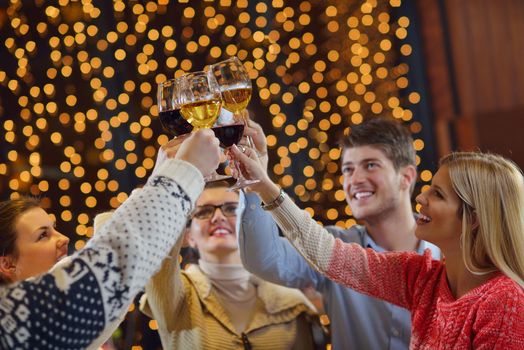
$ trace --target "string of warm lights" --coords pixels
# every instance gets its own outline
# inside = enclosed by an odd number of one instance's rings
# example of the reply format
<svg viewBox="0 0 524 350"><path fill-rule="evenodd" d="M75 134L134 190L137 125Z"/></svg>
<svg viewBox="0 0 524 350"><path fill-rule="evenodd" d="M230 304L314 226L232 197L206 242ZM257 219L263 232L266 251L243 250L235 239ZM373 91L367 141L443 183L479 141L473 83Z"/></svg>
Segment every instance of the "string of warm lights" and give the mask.
<svg viewBox="0 0 524 350"><path fill-rule="evenodd" d="M281 177L280 184L285 188L291 189L301 201L309 205L306 209L319 220L345 226L353 224L353 219L345 220L351 213L346 204L339 171L340 153L336 143L343 133L347 134L351 125L361 123L365 117L376 115L389 115L411 124L411 130L415 133L422 129L420 123L412 122L412 113L404 104L419 102L420 96L415 92L410 92L407 101L401 101L400 91L410 85L406 76L409 67L399 62L399 55L410 55L412 50L409 44L401 44L406 37L410 19L401 16L394 22L390 14L392 7L400 6L400 1L372 1L347 3L332 1L320 6L307 2L302 2L295 8L287 7L280 9L276 16L276 28L280 27L278 38L273 44L268 36L269 52L276 52L280 55L276 60L267 62L269 72L274 71L274 75L263 74L257 80L261 103L268 106L274 131L268 133L268 144L276 150L273 172ZM423 146L422 140L416 140L415 147L420 150ZM297 114L297 104L302 107L301 114ZM395 43L400 50L392 49Z"/></svg>
<svg viewBox="0 0 524 350"><path fill-rule="evenodd" d="M2 68L0 80L17 99L18 105L10 108L22 121L6 114L4 141L14 146L7 154L7 161L18 163L21 171L7 163L0 164L0 172L10 177L9 186L13 198L26 191L36 194L49 192L50 184L42 170L42 154L38 151L48 139L41 134L50 132L49 141L64 153L57 167L62 173L73 175L60 180L57 187L64 192L70 190L71 182L80 183L81 196L88 208L95 208L106 190L115 193L108 201L115 208L127 197L127 188L119 193L119 185L106 168L113 166L117 174L130 166L137 178L144 178L153 165L156 145L165 142L167 136L158 134L157 111L154 98L156 83L198 67L197 62L211 62L225 56L237 55L244 61L259 91L253 110L262 111L255 119L270 117L272 130L267 130L269 146L275 148L273 171L283 187L291 189L312 213L332 221L346 217L349 212L339 185L338 162L340 155L335 143L341 133L370 115L389 114L408 122L412 120L412 112L400 104L399 91L408 87L407 64L396 64L399 55L411 55L411 46L400 43L407 35L410 20L403 16L392 22L390 8L401 5L399 1L351 3L314 5L306 0L295 6L287 6L281 1L250 3L246 1L220 1L219 6L213 2L169 4L165 2L129 3L114 1L110 15L114 22L107 32L100 32L101 9L88 1L61 1L54 6L37 1L33 6L42 8L45 15L33 21L21 1L15 2L5 11L4 44L17 66L16 73ZM65 221L78 220L77 233L89 233L86 216L69 211L72 196L65 194L57 201L63 209L60 216ZM111 146L114 132L127 131L129 138L123 142L125 153L118 156ZM86 175L86 157L90 157L96 170L96 178ZM168 25L172 12L181 14L180 26ZM71 133L88 137L72 144L68 137ZM415 92L408 95L408 103L417 103L421 97ZM131 115L130 101L138 101L138 115ZM423 127L415 121L410 127L415 134ZM291 155L308 154L297 158L302 164L293 164ZM326 204L339 202L339 206L324 210ZM424 147L422 140L417 140L415 145L418 150ZM422 177L426 182L432 175L423 171ZM392 50L394 42L398 42L399 50ZM294 170L300 170L304 177L296 176ZM195 33L195 28L202 28L202 33ZM49 159L48 167L56 165ZM38 73L33 69L43 65ZM350 222L337 221L343 226Z"/></svg>
<svg viewBox="0 0 524 350"><path fill-rule="evenodd" d="M412 54L412 48L406 41L410 28L410 18L393 16L393 10L401 5L400 0L334 1L256 1L252 0L182 1L124 1L102 2L87 0L30 1L12 0L0 10L0 99L1 128L4 132L0 140L0 190L4 198L15 198L28 193L39 196L55 215L60 227L69 227L77 234L72 240L78 250L93 233L91 219L98 212L119 206L135 186L143 183L153 167L157 148L169 139L160 128L156 99L157 83L235 54L243 61L253 81L254 95L250 107L255 119L264 126L270 149L270 170L283 188L295 196L314 217L323 222L346 226L354 223L341 188L339 138L353 126L374 115L389 115L404 121L415 135L415 149L424 149L424 141L416 136L424 127L414 119L410 106L419 103L421 96L415 91L411 91L407 74L410 68L401 58ZM425 183L431 180L431 171L423 170L420 177Z"/></svg>

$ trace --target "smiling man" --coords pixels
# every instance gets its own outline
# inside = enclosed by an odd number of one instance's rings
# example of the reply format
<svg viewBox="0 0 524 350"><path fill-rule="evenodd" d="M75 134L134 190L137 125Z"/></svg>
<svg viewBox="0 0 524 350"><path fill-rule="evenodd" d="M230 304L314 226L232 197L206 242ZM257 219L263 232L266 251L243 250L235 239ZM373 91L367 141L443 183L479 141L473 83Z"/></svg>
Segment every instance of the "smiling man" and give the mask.
<svg viewBox="0 0 524 350"><path fill-rule="evenodd" d="M350 135L342 140L342 168L346 198L354 217L363 224L346 229L326 227L332 234L346 242L354 242L377 251L415 251L422 253L428 246L433 252L433 256L439 256L438 249L426 242L418 240L414 234L416 224L411 204L411 196L417 176L413 140L408 130L395 120L375 117L362 124L354 126ZM409 312L399 307L359 293L331 281L309 266L287 240L279 236L277 227L271 216L260 207L261 201L257 194L250 193L245 196L245 210L242 218L239 239L241 258L248 270L271 282L297 288L313 287L322 294L326 311L331 321L333 349L408 349L411 325ZM264 154L265 146L257 146L259 153Z"/></svg>

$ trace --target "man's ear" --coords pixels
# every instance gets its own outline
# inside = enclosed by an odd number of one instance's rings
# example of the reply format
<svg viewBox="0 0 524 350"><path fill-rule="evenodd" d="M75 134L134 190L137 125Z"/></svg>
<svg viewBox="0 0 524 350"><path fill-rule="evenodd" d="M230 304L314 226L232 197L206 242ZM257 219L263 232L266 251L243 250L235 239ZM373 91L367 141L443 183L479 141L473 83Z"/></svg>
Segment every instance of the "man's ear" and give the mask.
<svg viewBox="0 0 524 350"><path fill-rule="evenodd" d="M0 274L1 274L5 276L12 281L16 280L16 263L14 259L10 256L0 256Z"/></svg>
<svg viewBox="0 0 524 350"><path fill-rule="evenodd" d="M401 182L401 188L409 190L411 188L412 184L412 183L416 181L417 173L416 168L412 165L408 165L403 167L400 169L400 174L402 179Z"/></svg>

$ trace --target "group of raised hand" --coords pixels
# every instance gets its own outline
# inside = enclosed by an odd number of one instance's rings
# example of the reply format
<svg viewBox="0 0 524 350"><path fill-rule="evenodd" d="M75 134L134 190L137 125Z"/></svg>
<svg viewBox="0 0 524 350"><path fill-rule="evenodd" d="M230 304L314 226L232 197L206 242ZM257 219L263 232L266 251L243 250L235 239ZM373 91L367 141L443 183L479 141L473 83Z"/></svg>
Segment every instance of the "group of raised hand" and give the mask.
<svg viewBox="0 0 524 350"><path fill-rule="evenodd" d="M173 158L185 161L192 164L201 172L203 176L207 176L216 169L220 161L220 157L221 153L218 140L212 130L208 129L202 129L196 132L178 137L171 140L160 148L158 153L157 160L153 174L163 163L168 158Z"/></svg>
<svg viewBox="0 0 524 350"><path fill-rule="evenodd" d="M188 162L195 166L202 174L205 177L211 174L218 166L221 159L221 153L218 140L210 129L201 129L196 132L179 136L170 140L159 148L155 169L156 169L168 158L173 158L183 160ZM236 161L240 163L240 169L245 178L261 180L261 182L249 186L249 190L257 192L258 189L267 187L272 182L267 173L268 161L267 144L266 137L261 126L255 122L249 119L249 124L245 126L243 139L238 146L234 145L231 147L231 151L228 155L231 161ZM232 166L232 175L237 178L240 175L236 169ZM253 141L253 147L249 146L246 140L249 136Z"/></svg>

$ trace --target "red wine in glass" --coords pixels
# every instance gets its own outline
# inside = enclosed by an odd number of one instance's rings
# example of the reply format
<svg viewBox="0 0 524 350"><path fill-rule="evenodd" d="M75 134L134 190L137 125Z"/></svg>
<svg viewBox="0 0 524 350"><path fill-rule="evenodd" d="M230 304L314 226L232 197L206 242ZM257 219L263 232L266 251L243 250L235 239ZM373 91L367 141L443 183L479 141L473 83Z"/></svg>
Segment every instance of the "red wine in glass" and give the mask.
<svg viewBox="0 0 524 350"><path fill-rule="evenodd" d="M216 137L220 140L220 146L224 148L230 148L233 144L237 144L241 139L243 134L244 128L244 124L231 124L229 125L218 126L211 128L214 132Z"/></svg>
<svg viewBox="0 0 524 350"><path fill-rule="evenodd" d="M193 126L181 115L180 109L175 109L171 110L163 111L159 113L159 117L164 130L174 136L178 136L189 133L193 130Z"/></svg>

